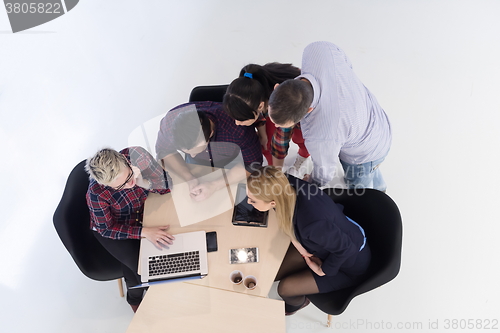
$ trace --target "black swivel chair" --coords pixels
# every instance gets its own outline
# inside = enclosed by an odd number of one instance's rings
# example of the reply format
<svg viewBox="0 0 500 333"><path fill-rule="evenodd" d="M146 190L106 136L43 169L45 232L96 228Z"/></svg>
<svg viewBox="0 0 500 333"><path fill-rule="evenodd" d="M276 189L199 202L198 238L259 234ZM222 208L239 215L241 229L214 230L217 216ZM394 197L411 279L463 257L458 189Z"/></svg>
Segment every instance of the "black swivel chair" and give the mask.
<svg viewBox="0 0 500 333"><path fill-rule="evenodd" d="M354 297L381 286L395 278L400 271L402 240L402 222L399 210L393 200L383 192L371 189L357 190L350 190L329 188L324 190L335 202L344 205L344 213L363 227L372 253L372 261L365 280L360 285L332 292L307 296L313 304L328 315L328 328L331 323L332 315L339 315L345 310Z"/></svg>
<svg viewBox="0 0 500 333"><path fill-rule="evenodd" d="M198 86L194 88L190 93L189 102L204 101L208 101L221 102L223 101L223 97L226 92L228 85L214 85L210 86Z"/></svg>
<svg viewBox="0 0 500 333"><path fill-rule="evenodd" d="M62 198L54 214L53 219L54 226L62 242L83 274L92 279L100 281L105 281L118 279L120 294L123 298L123 288L121 279L123 275L122 264L105 249L94 236L93 232L90 228L90 216L88 207L86 201L86 194L89 183L88 175L84 169L85 159L73 169L68 178Z"/></svg>

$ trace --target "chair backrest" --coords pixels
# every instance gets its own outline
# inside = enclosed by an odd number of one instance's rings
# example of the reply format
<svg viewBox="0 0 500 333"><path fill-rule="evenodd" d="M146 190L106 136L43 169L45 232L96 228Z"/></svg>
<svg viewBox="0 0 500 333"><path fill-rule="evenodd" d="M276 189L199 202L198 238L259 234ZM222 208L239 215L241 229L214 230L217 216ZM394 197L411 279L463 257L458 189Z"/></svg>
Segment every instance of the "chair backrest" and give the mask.
<svg viewBox="0 0 500 333"><path fill-rule="evenodd" d="M54 214L53 219L54 226L61 240L66 248L81 271L88 277L95 280L103 281L116 279L122 276L122 268L121 263L107 252L94 236L93 232L90 228L90 216L88 207L86 201L86 194L89 183L88 174L84 171L85 159L73 169L68 178L62 198Z"/></svg>
<svg viewBox="0 0 500 333"><path fill-rule="evenodd" d="M204 101L208 101L221 102L223 101L223 97L226 92L228 85L213 85L209 86L198 86L192 89L189 99L189 102Z"/></svg>
<svg viewBox="0 0 500 333"><path fill-rule="evenodd" d="M329 188L324 190L335 202L343 205L345 214L362 226L365 231L372 254L372 260L366 279L359 285L339 291L324 294L310 295L311 301L324 312L331 314L339 314L343 312L353 298L361 294L378 287L390 281L396 277L400 270L402 241L402 222L400 213L398 208L392 199L384 193L373 189L350 190Z"/></svg>

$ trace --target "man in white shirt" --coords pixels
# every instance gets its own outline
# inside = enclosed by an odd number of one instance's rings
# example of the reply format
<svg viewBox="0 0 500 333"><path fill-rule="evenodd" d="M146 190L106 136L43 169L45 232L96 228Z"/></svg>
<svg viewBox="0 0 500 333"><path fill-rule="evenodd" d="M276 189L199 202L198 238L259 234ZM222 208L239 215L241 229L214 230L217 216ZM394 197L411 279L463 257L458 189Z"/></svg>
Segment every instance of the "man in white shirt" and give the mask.
<svg viewBox="0 0 500 333"><path fill-rule="evenodd" d="M387 116L375 98L356 76L346 55L338 46L328 42L314 42L306 47L303 54L301 75L293 80L287 80L275 88L269 100L269 114L272 121L279 127L289 127L300 122L306 146L311 155L314 167L311 175L312 181L324 186L333 179L336 173L337 157L339 158L344 170L346 184L351 188L374 188L385 192L386 186L378 167L389 152L392 137L390 124Z"/></svg>

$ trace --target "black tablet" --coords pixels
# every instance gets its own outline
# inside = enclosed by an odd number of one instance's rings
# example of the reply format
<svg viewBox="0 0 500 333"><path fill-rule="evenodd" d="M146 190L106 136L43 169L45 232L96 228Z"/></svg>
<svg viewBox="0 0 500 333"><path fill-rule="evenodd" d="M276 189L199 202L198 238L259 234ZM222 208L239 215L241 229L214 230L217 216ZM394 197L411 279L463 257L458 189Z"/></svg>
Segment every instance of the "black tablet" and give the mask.
<svg viewBox="0 0 500 333"><path fill-rule="evenodd" d="M267 227L268 215L268 211L264 212L261 212L254 208L252 205L248 204L248 198L246 194L246 184L238 184L237 193L235 202L235 206L233 210L233 214L232 221L233 225L244 226Z"/></svg>

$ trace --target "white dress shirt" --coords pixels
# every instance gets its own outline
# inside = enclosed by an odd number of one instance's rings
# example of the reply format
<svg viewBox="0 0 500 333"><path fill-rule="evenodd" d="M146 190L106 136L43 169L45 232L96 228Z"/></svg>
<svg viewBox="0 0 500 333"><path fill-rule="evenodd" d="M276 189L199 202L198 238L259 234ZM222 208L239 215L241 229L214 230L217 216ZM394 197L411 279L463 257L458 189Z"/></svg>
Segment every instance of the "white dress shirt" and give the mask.
<svg viewBox="0 0 500 333"><path fill-rule="evenodd" d="M305 144L312 158L314 169L312 175L313 179L324 186L335 177L337 163L337 157L350 164L360 164L377 160L386 156L390 148L391 142L391 129L388 117L375 98L356 76L349 60L343 51L334 44L327 42L314 42L305 48L303 55L301 75L295 79L305 78L313 85L314 97L311 106L313 110L300 121Z"/></svg>

